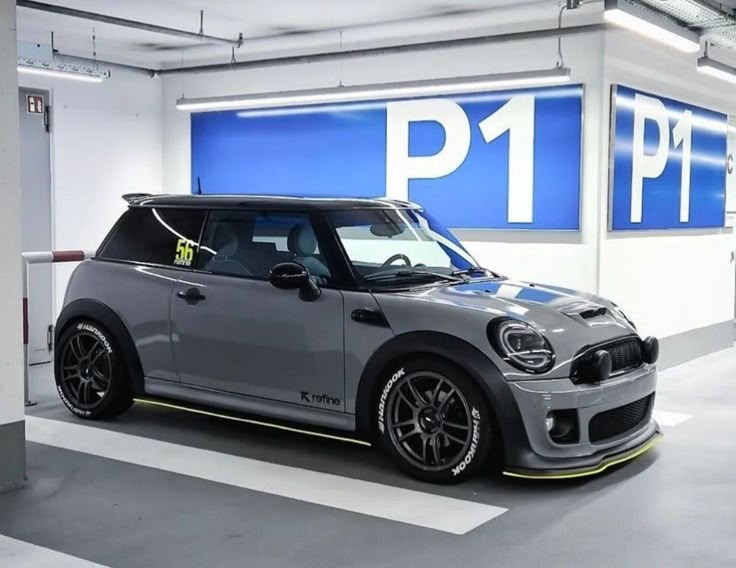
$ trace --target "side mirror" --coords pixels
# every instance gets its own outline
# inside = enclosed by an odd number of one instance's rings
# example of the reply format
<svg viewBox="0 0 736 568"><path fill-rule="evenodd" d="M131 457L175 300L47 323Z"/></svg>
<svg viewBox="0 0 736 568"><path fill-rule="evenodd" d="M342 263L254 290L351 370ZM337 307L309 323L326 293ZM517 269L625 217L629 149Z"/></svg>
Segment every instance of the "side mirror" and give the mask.
<svg viewBox="0 0 736 568"><path fill-rule="evenodd" d="M302 300L309 301L315 300L321 295L321 291L311 278L309 271L301 264L294 262L284 262L276 265L271 269L269 276L269 281L274 287L284 290L299 290L299 296Z"/></svg>

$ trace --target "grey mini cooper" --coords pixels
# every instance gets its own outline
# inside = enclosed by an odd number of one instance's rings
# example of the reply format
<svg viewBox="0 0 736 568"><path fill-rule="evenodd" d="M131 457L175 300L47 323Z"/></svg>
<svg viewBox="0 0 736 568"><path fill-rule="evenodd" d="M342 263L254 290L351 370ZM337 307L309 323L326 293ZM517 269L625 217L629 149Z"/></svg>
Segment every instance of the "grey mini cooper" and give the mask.
<svg viewBox="0 0 736 568"><path fill-rule="evenodd" d="M320 199L244 196L126 196L129 206L91 260L81 263L72 275L57 326L55 372L59 396L72 413L87 419L111 417L126 411L135 399L176 400L192 406L208 406L352 433L379 442L402 469L421 480L443 483L457 482L494 467L507 475L527 477L572 477L592 474L635 457L652 447L659 437L658 424L652 419L656 382L657 339L640 339L632 322L615 304L602 298L552 286L515 282L479 266L458 240L418 205L381 199Z"/></svg>

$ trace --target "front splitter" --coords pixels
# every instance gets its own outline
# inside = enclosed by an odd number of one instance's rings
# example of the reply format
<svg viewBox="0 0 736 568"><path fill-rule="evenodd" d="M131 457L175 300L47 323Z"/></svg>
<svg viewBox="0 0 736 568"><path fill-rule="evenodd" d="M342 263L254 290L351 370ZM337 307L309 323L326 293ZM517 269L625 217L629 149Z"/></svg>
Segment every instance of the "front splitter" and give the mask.
<svg viewBox="0 0 736 568"><path fill-rule="evenodd" d="M630 461L644 454L655 447L662 440L663 435L658 432L655 435L642 445L625 452L607 457L594 466L583 468L552 470L506 470L502 471L503 476L527 479L571 479L592 476L600 474L610 468Z"/></svg>

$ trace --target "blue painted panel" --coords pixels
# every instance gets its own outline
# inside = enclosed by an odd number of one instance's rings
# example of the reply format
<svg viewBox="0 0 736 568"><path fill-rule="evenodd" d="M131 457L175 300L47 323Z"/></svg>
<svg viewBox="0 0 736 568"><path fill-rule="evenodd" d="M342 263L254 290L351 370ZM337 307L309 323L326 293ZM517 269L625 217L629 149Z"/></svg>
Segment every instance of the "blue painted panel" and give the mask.
<svg viewBox="0 0 736 568"><path fill-rule="evenodd" d="M611 228L617 230L723 227L725 218L725 199L727 144L727 115L670 99L619 86L615 90L613 100L615 114L614 133L612 145L613 167L611 189L612 193ZM688 167L687 160L683 163L683 150L688 131L681 122L689 111L691 115L691 144L689 199L685 208L681 203L683 169ZM636 212L634 190L637 180L641 180L641 215ZM653 163L658 152L662 152L662 161L658 166ZM644 126L637 131L636 126L637 117ZM658 124L657 117L663 119ZM666 130L660 128L666 124Z"/></svg>
<svg viewBox="0 0 736 568"><path fill-rule="evenodd" d="M408 198L425 206L444 225L456 228L579 230L581 172L582 86L572 86L438 97L453 102L462 109L470 132L470 146L463 161L450 173L433 179L408 179ZM370 197L385 196L387 183L387 138L396 131L387 122L387 106L395 101L376 101L256 110L193 113L191 119L192 191L196 192L199 180L203 193L247 193L280 195ZM507 131L489 142L485 140L479 124L515 98L533 95L533 133L523 151L511 164L509 139L515 132L517 121L511 116L512 135ZM408 157L437 156L449 142L445 136L454 132L430 117L409 123ZM509 171L513 168L525 168L533 171L533 198L531 222L513 222L508 219ZM420 102L433 99L408 99Z"/></svg>

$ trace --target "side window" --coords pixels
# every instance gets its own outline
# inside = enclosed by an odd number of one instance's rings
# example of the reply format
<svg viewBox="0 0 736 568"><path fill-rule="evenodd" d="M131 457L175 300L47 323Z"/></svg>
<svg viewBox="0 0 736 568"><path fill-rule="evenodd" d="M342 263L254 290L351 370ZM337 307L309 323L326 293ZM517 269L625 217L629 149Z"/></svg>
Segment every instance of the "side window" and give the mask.
<svg viewBox="0 0 736 568"><path fill-rule="evenodd" d="M203 237L198 267L203 270L215 273L266 279L272 267L281 262L294 261L302 263L320 283L325 284L330 280L330 273L320 253L316 237L308 215L270 212L242 211L214 211L210 215Z"/></svg>
<svg viewBox="0 0 736 568"><path fill-rule="evenodd" d="M121 219L112 235L108 238L98 256L103 258L182 267L187 268L194 265L198 241L205 213L197 210L136 207L128 210Z"/></svg>

